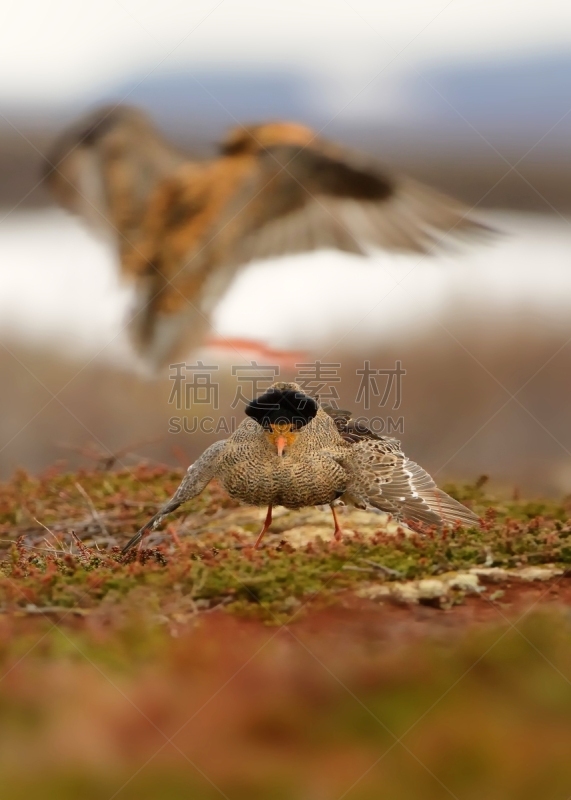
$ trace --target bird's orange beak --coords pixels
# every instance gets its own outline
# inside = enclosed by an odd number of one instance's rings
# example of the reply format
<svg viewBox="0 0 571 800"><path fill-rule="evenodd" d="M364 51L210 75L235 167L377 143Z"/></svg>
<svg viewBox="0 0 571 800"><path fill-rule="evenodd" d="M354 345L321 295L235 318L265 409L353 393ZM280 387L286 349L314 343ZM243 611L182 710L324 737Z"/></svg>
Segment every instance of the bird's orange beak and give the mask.
<svg viewBox="0 0 571 800"><path fill-rule="evenodd" d="M289 423L277 423L271 425L271 432L267 434L276 448L279 457L283 456L285 448L291 445L295 437L295 433L292 429L292 425Z"/></svg>

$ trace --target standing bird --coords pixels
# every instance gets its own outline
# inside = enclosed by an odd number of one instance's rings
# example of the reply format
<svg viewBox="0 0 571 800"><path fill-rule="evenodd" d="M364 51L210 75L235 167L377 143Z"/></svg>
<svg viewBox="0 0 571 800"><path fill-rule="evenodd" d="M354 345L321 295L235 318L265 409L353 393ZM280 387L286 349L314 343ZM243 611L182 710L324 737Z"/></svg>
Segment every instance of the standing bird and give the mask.
<svg viewBox="0 0 571 800"><path fill-rule="evenodd" d="M381 510L389 513L399 520L438 526L461 524L475 527L480 519L467 508L439 489L428 473L405 456L398 441L392 438L379 436L352 420L349 413L321 407L295 383L277 382L266 393L249 403L246 409L247 418L229 438L212 444L188 470L181 484L171 499L125 546L123 553L142 540L144 533L156 527L164 517L201 492L213 478L217 478L230 496L248 504L268 507L265 523L254 545L258 548L271 523L273 506L280 505L293 509L330 503L335 524L334 537L338 540L342 534L334 507L335 502L344 502L360 508Z"/></svg>
<svg viewBox="0 0 571 800"><path fill-rule="evenodd" d="M364 255L374 246L396 251L428 253L447 238L490 230L473 218L462 204L409 178L393 175L367 156L333 144L299 123L275 122L234 129L224 141L218 158L202 162L191 161L165 142L144 113L129 107L108 107L87 116L61 135L48 156L47 181L62 206L110 230L116 239L122 274L135 282L137 302L130 328L132 342L150 366L157 368L201 343L208 332L211 314L240 269L251 260L326 248Z"/></svg>

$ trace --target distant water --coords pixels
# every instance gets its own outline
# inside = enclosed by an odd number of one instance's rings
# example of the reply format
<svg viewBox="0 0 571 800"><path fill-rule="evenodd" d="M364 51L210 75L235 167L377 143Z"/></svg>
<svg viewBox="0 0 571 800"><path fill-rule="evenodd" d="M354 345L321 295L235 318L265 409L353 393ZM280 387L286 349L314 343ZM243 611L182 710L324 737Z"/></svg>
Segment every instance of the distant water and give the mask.
<svg viewBox="0 0 571 800"><path fill-rule="evenodd" d="M571 219L539 215L496 213L487 218L503 235L495 240L432 257L400 256L383 253L366 259L328 251L251 264L241 275L215 312L214 327L218 334L262 340L279 347L317 347L340 342L346 344L389 338L429 324L438 312L454 303L460 312L493 306L501 310L521 306L532 307L535 313L568 320L571 303ZM43 343L89 357L98 353L111 360L123 359L128 352L123 327L126 312L132 300L130 289L120 284L112 247L91 235L77 220L55 209L38 212L13 213L0 221L0 331L30 343Z"/></svg>

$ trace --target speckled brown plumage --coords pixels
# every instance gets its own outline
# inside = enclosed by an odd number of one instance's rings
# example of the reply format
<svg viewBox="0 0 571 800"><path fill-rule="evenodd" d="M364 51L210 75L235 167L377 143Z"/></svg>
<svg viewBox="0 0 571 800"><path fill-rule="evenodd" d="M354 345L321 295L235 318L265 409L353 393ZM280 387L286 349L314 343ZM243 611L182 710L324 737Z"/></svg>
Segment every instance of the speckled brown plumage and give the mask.
<svg viewBox="0 0 571 800"><path fill-rule="evenodd" d="M475 525L479 520L471 511L437 488L431 477L420 467L405 456L398 441L389 437L382 437L354 424L346 412L337 413L331 409L316 407L315 416L296 430L287 434L289 439L281 456L276 448L276 426L250 418L243 421L232 436L209 447L190 468L173 497L127 545L125 551L140 541L144 532L156 526L164 516L201 492L212 478L217 478L230 496L248 504L270 508L263 534L271 521L271 507L277 505L295 509L307 506L346 502L361 508L375 508L389 513L398 519L438 526L460 524ZM296 383L279 383L273 384L274 397L291 390L303 399L303 392Z"/></svg>
<svg viewBox="0 0 571 800"><path fill-rule="evenodd" d="M485 230L459 202L410 179L392 174L369 157L335 145L302 125L282 121L233 130L221 147L221 157L202 162L191 161L166 143L143 113L127 107L101 109L70 128L55 144L49 158L48 182L59 202L67 208L115 232L122 273L134 281L139 293L131 330L133 342L149 363L159 367L178 351L199 345L208 329L210 314L242 266L252 260L324 248L332 248L363 255L375 246L393 250L426 253L454 235Z"/></svg>

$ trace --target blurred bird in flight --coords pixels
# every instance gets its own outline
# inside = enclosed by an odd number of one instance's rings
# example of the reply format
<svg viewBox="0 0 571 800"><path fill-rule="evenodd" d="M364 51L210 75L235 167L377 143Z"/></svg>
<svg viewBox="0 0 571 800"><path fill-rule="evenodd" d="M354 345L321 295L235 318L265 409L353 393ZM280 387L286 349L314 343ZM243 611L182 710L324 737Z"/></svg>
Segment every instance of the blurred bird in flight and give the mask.
<svg viewBox="0 0 571 800"><path fill-rule="evenodd" d="M298 384L279 382L272 385L267 392L249 403L245 410L248 417L228 439L213 443L188 470L175 494L160 510L124 547L123 553L142 541L143 536L184 503L201 493L212 479L217 478L230 496L248 504L268 507L266 520L254 546L258 547L271 524L273 506L280 505L293 509L330 503L335 524L334 537L340 540L342 533L335 511L335 503L347 503L360 508L382 510L401 521L438 527L460 525L471 527L479 525L479 518L470 510L438 488L428 473L405 456L398 441L390 437L379 436L351 417L351 413L323 406L304 393Z"/></svg>
<svg viewBox="0 0 571 800"><path fill-rule="evenodd" d="M181 357L207 340L212 312L242 267L254 260L326 248L367 256L373 248L427 254L453 237L488 231L461 203L416 181L387 171L370 157L332 143L299 123L275 122L233 129L222 144L219 158L193 162L165 141L145 114L131 107L102 108L77 122L59 137L48 156L47 180L55 197L64 207L112 233L118 249L122 276L134 282L137 299L129 329L134 346L149 366L156 370L175 357Z"/></svg>

